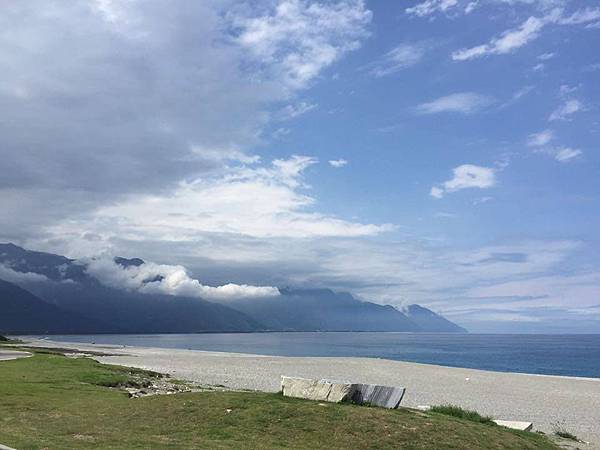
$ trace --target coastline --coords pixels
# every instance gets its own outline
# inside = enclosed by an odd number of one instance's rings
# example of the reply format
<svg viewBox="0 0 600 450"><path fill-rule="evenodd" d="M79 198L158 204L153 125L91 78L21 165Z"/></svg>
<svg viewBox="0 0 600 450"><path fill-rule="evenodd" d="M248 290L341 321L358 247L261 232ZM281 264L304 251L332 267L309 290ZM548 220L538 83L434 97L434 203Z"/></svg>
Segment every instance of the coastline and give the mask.
<svg viewBox="0 0 600 450"><path fill-rule="evenodd" d="M401 406L412 407L423 405L455 404L498 419L534 422L534 429L552 434L554 424L559 423L580 438L591 443L587 448L600 448L600 379L486 371L371 358L331 357L291 357L176 349L77 343L29 339L26 345L69 349L75 351L101 353L92 357L99 362L141 368L169 374L174 377L210 386L221 386L229 389L274 392L279 391L281 375L403 386L408 389Z"/></svg>

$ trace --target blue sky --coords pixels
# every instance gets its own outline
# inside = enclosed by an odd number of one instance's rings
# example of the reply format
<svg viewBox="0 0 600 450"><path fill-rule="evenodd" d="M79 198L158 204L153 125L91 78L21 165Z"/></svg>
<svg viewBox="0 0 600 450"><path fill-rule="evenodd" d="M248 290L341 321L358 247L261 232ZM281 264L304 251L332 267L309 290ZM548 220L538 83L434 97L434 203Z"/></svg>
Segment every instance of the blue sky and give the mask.
<svg viewBox="0 0 600 450"><path fill-rule="evenodd" d="M3 104L0 125L2 207L7 213L0 221L0 237L33 248L83 257L99 254L138 256L158 263L184 265L189 276L209 285L322 286L349 291L361 298L397 306L417 302L440 312L474 332L600 332L600 184L599 180L600 94L600 2L553 0L310 1L306 0L174 2L99 1L9 3L2 16L0 95Z"/></svg>

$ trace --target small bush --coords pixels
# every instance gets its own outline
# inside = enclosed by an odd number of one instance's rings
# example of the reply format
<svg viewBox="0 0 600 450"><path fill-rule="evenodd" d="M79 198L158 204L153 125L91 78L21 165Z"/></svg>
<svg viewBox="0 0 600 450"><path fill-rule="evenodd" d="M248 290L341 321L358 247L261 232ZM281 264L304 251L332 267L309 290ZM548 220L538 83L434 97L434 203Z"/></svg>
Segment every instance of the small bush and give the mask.
<svg viewBox="0 0 600 450"><path fill-rule="evenodd" d="M565 439L567 439L579 442L580 441L578 437L566 430L564 421L559 421L552 424L552 427L555 435Z"/></svg>
<svg viewBox="0 0 600 450"><path fill-rule="evenodd" d="M0 335L0 342L7 342L11 340L6 337L2 335Z"/></svg>
<svg viewBox="0 0 600 450"><path fill-rule="evenodd" d="M437 406L432 406L430 411L459 418L462 419L485 424L492 425L496 425L493 421L491 417L481 415L475 411L466 410L458 406L452 405L439 405Z"/></svg>

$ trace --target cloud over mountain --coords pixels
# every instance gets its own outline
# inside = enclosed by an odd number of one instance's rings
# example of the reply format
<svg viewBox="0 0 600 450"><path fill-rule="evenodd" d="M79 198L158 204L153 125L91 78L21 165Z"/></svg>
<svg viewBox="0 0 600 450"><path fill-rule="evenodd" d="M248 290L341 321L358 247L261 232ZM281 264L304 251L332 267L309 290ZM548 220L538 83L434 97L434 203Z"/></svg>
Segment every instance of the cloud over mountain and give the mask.
<svg viewBox="0 0 600 450"><path fill-rule="evenodd" d="M215 301L225 301L231 299L242 299L278 296L280 291L275 287L263 286L238 285L231 283L216 287L203 285L197 280L190 277L184 267L179 265L168 265L145 262L138 264L123 266L111 258L94 258L86 261L86 271L107 286L119 289L125 289L150 294L165 294L174 296L195 297Z"/></svg>

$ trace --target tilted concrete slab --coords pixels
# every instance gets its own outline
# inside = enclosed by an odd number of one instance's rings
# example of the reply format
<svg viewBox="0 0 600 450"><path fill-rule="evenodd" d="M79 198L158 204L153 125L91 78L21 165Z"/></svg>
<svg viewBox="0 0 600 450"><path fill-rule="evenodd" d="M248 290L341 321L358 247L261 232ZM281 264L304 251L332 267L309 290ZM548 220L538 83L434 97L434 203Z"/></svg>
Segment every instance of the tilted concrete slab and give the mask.
<svg viewBox="0 0 600 450"><path fill-rule="evenodd" d="M405 388L366 384L357 384L352 399L355 403L362 404L367 404L392 409L397 409L405 393Z"/></svg>
<svg viewBox="0 0 600 450"><path fill-rule="evenodd" d="M526 431L531 431L533 427L533 423L529 422L518 421L498 420L493 420L496 424L502 426L513 429L517 430Z"/></svg>
<svg viewBox="0 0 600 450"><path fill-rule="evenodd" d="M327 380L317 380L293 377L282 376L282 391L284 396L320 401L337 402L352 401L358 404L366 404L393 409L397 409L405 393L405 388L365 384L339 382Z"/></svg>

